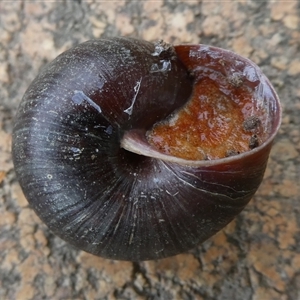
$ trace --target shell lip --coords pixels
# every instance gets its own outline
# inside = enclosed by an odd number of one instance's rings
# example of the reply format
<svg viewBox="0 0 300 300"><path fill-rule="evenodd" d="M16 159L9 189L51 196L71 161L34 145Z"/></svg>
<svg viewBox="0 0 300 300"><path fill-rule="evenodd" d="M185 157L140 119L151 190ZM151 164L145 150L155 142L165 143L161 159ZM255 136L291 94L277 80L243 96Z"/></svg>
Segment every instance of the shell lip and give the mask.
<svg viewBox="0 0 300 300"><path fill-rule="evenodd" d="M261 151L273 142L277 132L277 129L267 140L257 147L246 152L241 153L233 156L210 160L189 160L169 155L159 151L155 148L149 144L145 137L147 132L144 130L134 129L129 131L125 132L121 140L121 148L136 154L158 159L169 162L174 163L185 166L202 167L206 167L215 166L221 164L229 163L237 160L243 158L249 157ZM278 130L280 126L280 122L279 121L277 126Z"/></svg>

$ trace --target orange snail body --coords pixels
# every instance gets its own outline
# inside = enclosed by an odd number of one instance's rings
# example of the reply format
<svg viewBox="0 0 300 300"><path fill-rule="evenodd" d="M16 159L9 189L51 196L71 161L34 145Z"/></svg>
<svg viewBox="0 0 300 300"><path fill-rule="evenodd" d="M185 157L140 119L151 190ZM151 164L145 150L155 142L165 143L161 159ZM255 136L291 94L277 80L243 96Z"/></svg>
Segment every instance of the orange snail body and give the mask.
<svg viewBox="0 0 300 300"><path fill-rule="evenodd" d="M61 54L43 70L26 91L19 108L13 133L13 159L17 177L24 193L32 208L54 233L78 248L96 255L112 259L136 261L164 258L184 252L209 238L231 221L247 204L256 191L262 180L272 142L280 124L280 105L277 96L268 80L253 63L229 51L203 45L181 45L173 47L162 42L154 43L128 38L113 38L87 41ZM193 155L201 145L180 146L197 126L186 124L186 115L190 116L201 99L202 84L206 81L236 108L251 106L243 115L240 138L247 142L238 140L229 145L241 145L247 150L223 149L222 135L233 130L228 115L208 120L209 113L217 113L209 99L206 114L197 113L202 122L207 122L215 129L220 128L220 135L206 131L203 141L202 159ZM196 141L203 123L195 134L187 139ZM209 146L212 142L219 151L210 153ZM197 99L194 106L186 107L191 98ZM246 102L242 104L243 93L248 94ZM177 153L176 140L181 149L188 149ZM211 89L207 89L206 100L210 97ZM174 126L179 128L179 133L173 133ZM225 106L218 103L222 113ZM190 152L192 156L186 157L184 152ZM180 112L183 106L186 114ZM166 136L170 142L163 141Z"/></svg>

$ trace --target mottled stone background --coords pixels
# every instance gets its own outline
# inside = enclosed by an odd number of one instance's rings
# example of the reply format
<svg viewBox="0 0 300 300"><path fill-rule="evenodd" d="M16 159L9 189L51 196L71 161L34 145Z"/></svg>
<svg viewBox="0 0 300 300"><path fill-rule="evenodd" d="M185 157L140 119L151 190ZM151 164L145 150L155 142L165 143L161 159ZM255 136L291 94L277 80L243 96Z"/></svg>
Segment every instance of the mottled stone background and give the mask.
<svg viewBox="0 0 300 300"><path fill-rule="evenodd" d="M300 67L300 1L261 1L247 0L225 1L79 1L1 1L0 3L0 299L202 299L259 300L269 299L293 300L300 299ZM230 49L250 58L260 66L274 85L281 99L283 108L283 123L273 148L265 178L257 194L241 215L222 231L199 247L188 253L154 262L133 263L105 260L74 249L52 234L29 207L16 181L10 154L12 125L16 109L26 88L44 65L68 48L89 39L117 35L133 36L149 40L163 39L168 42L181 43L205 43Z"/></svg>

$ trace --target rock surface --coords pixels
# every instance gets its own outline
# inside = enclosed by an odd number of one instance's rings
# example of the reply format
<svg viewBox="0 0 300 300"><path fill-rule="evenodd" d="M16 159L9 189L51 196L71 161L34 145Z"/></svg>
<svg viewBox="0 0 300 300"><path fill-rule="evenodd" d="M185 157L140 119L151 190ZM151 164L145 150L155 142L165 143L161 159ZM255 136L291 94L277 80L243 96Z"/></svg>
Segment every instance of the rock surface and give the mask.
<svg viewBox="0 0 300 300"><path fill-rule="evenodd" d="M0 6L0 225L0 299L180 299L291 300L300 299L300 119L300 89L299 85L300 65L299 55L300 43L300 7L298 1L235 1L229 2L183 1L82 1L42 1L32 2L24 1L1 1ZM28 205L15 178L10 151L13 120L18 105L27 87L45 64L70 47L89 39L116 35L132 36L154 41L160 39L173 43L201 43L226 48L248 57L260 66L276 88L283 106L283 122L271 154L264 180L257 193L245 210L222 231L189 253L157 261L138 263L112 261L99 258L75 249L53 235L41 222Z"/></svg>

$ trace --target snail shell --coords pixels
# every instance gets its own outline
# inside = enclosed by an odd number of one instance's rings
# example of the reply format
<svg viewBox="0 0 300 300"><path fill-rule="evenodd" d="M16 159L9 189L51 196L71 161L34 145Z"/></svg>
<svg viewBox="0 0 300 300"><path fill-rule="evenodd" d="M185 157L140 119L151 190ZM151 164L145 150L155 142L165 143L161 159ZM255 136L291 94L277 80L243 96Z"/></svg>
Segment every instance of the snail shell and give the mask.
<svg viewBox="0 0 300 300"><path fill-rule="evenodd" d="M228 51L203 45L181 45L173 47L162 42L154 43L128 38L114 38L87 41L63 53L47 66L32 83L23 97L18 112L13 133L13 158L16 174L26 198L37 214L53 232L76 247L96 255L112 259L136 261L163 258L189 250L207 239L225 226L244 208L256 191L262 180L272 142L280 124L280 106L277 96L268 80L252 62ZM188 102L194 88L194 76L204 76L204 68L231 78L231 84L235 89L244 83L252 93L256 106L264 110L267 136L262 143L243 153L212 160L190 160L163 153L150 144L145 134L155 123L165 119ZM246 121L247 129L252 130L254 122ZM233 80L230 76L237 73L242 75L242 81L237 77Z"/></svg>

